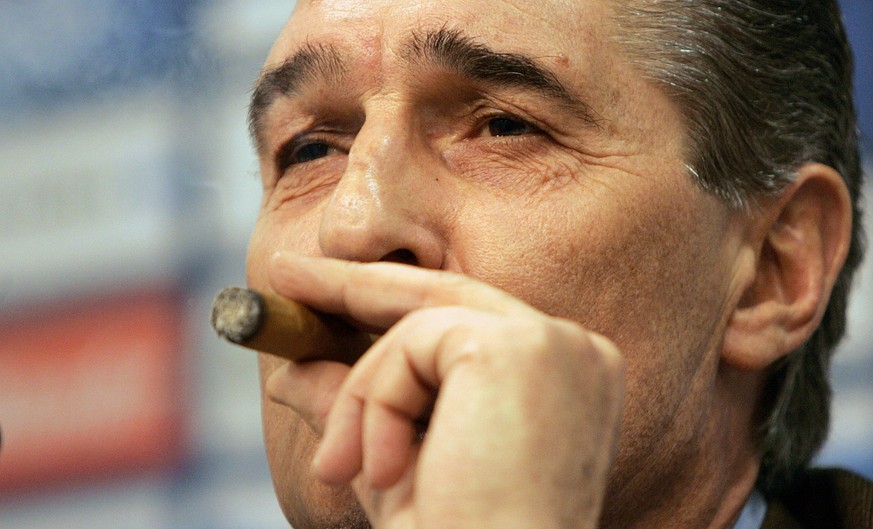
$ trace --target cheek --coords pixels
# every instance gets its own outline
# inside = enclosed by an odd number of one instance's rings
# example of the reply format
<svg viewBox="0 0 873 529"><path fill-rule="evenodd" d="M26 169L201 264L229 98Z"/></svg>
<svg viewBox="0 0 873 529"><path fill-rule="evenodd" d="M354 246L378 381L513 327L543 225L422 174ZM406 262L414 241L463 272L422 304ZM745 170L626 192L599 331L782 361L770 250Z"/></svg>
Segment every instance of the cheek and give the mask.
<svg viewBox="0 0 873 529"><path fill-rule="evenodd" d="M567 186L564 193L540 202L535 209L512 203L467 217L472 230L463 234L471 241L458 247L459 261L468 273L505 289L547 313L571 319L614 340L624 355L627 367L627 386L617 472L621 482L667 449L663 441L677 424L688 424L691 432L707 408L705 399L718 362L718 338L723 328L722 302L727 290L726 258L720 248L724 227L716 214L718 207L694 191L657 194L652 189L633 191L617 187L610 201L604 193L593 199L588 192L572 192L579 187ZM688 207L697 201L701 207Z"/></svg>
<svg viewBox="0 0 873 529"><path fill-rule="evenodd" d="M332 487L318 481L310 472L310 466L318 440L312 429L296 414L290 409L272 402L264 397L262 391L262 410L265 446L275 491L284 514L294 527L364 527L356 523L365 517L357 503L350 487ZM259 355L259 366L262 382L275 369L282 365L283 361L268 355Z"/></svg>
<svg viewBox="0 0 873 529"><path fill-rule="evenodd" d="M499 138L461 143L444 153L447 168L460 179L475 186L515 197L532 199L554 188L568 184L585 169L585 165L573 153L558 148L545 138L534 135Z"/></svg>
<svg viewBox="0 0 873 529"><path fill-rule="evenodd" d="M332 487L318 481L310 472L310 466L317 443L316 435L300 418L288 409L273 403L265 402L263 411L265 444L275 491L284 514L295 527L345 527L344 522L363 517L350 487Z"/></svg>
<svg viewBox="0 0 873 529"><path fill-rule="evenodd" d="M727 284L721 274L723 256L719 253L721 221L711 215L719 208L689 185L666 189L616 185L612 196L601 190L597 194L574 183L549 194L485 206L482 201L470 204L458 226L465 231L457 236L457 259L462 271L503 288L548 313L579 321L589 328L612 338L625 350L631 362L638 358L660 358L665 362L677 348L700 349L711 334L713 322L719 322L720 299Z"/></svg>
<svg viewBox="0 0 873 529"><path fill-rule="evenodd" d="M282 209L261 211L249 242L246 259L246 278L250 288L261 289L267 286L267 266L272 256L278 251L289 251L309 255L316 255L318 247L317 239L319 220L319 208L314 208L302 215L292 214Z"/></svg>

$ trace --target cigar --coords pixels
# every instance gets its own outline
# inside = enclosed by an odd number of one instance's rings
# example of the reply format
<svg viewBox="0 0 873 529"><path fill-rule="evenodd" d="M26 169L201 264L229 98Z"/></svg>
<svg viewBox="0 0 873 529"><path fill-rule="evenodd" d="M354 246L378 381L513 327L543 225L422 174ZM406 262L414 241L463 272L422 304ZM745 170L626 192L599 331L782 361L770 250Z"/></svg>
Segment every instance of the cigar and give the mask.
<svg viewBox="0 0 873 529"><path fill-rule="evenodd" d="M316 312L301 304L273 293L260 293L242 287L225 287L216 297L212 306L211 323L218 335L235 344L260 352L272 354L293 361L320 359L339 361L351 365L373 342L369 336L336 317Z"/></svg>

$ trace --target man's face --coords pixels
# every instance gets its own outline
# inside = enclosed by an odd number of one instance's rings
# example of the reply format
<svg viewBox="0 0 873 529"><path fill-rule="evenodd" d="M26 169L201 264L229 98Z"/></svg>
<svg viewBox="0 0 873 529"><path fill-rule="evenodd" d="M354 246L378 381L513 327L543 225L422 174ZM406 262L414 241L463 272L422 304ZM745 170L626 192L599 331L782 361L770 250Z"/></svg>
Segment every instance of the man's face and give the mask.
<svg viewBox="0 0 873 529"><path fill-rule="evenodd" d="M621 440L605 505L638 501L634 491L658 489L659 469L681 470L691 439L703 435L705 410L717 366L719 339L727 316L722 305L730 293L735 222L728 210L693 184L684 165L686 145L681 117L667 97L635 71L614 39L618 33L605 0L537 3L493 0L450 0L417 2L326 0L300 3L267 60L267 70L291 64L278 75L258 121L264 198L248 256L248 280L254 288L265 286L267 261L277 249L356 260L397 260L464 273L504 289L546 313L572 319L612 339L624 353L629 370ZM356 518L352 493L317 484L308 472L316 435L289 410L265 401L265 434L275 484L284 510L298 528ZM261 359L262 376L277 365L267 357Z"/></svg>

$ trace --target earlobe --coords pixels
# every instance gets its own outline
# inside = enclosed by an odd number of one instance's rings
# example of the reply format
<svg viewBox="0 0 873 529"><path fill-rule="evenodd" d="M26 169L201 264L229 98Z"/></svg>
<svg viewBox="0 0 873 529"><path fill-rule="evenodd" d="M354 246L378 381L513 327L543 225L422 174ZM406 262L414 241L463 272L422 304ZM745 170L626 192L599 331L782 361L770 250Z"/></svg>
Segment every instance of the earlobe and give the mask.
<svg viewBox="0 0 873 529"><path fill-rule="evenodd" d="M722 353L723 360L735 368L748 371L763 369L803 345L818 325L826 308L834 282L845 261L850 242L852 217L851 203L848 191L840 175L831 167L817 163L803 165L798 171L796 179L777 197L762 204L760 214L756 215L746 243L745 275L749 278L727 325Z"/></svg>

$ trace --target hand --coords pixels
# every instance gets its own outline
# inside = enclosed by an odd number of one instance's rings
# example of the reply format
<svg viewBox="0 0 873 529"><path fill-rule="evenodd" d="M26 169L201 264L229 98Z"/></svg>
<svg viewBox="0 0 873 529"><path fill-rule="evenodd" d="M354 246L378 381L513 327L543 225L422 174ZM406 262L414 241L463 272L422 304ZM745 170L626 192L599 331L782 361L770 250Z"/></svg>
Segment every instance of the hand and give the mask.
<svg viewBox="0 0 873 529"><path fill-rule="evenodd" d="M296 410L322 438L312 466L317 477L333 485L351 482L374 528L436 527L596 527L618 436L623 385L623 360L612 343L571 321L547 316L506 293L464 276L389 263L366 264L279 254L272 260L271 283L276 292L323 311L342 315L365 329L387 331L352 368L333 362L290 363L271 374L266 390L269 397ZM426 437L420 441L415 428L430 416Z"/></svg>

